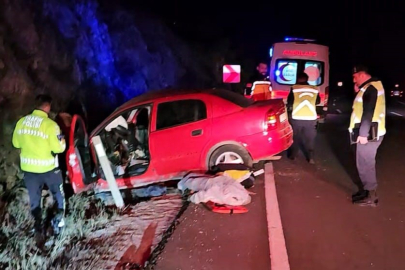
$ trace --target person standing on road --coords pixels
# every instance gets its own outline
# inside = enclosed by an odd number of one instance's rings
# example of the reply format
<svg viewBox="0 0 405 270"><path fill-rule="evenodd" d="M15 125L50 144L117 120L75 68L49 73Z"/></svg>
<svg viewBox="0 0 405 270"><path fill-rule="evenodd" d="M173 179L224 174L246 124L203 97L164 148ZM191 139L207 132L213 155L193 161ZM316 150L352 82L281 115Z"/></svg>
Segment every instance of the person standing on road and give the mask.
<svg viewBox="0 0 405 270"><path fill-rule="evenodd" d="M375 168L376 160L375 161L377 151L386 133L385 122L385 118L386 110L384 89L382 83L377 79L371 77L366 66L357 66L353 68L353 81L358 90L353 105L353 109L350 120L349 133L350 131L353 143L356 143L356 163L358 172L363 186L357 193L353 194L352 199L353 203L365 206L376 206L378 202L377 192L376 194L377 185L376 170Z"/></svg>
<svg viewBox="0 0 405 270"><path fill-rule="evenodd" d="M12 139L12 143L15 148L20 149L20 163L21 169L24 173L23 179L29 195L31 212L35 220L35 228L36 232L40 232L42 215L40 205L42 188L45 183L48 187L57 203L58 212L53 222L59 227L63 227L64 199L62 187L63 181L60 171L58 167L57 154L63 153L66 147L65 140L61 134L60 127L52 120L48 116L51 109L52 98L47 95L40 95L36 97L37 108L31 114L22 118L17 122Z"/></svg>
<svg viewBox="0 0 405 270"><path fill-rule="evenodd" d="M314 147L316 135L317 114L315 105L320 103L319 91L317 87L308 84L308 75L303 72L297 75L297 84L293 85L287 99L287 107L291 114L290 116L293 129L293 144L288 152L288 158L294 160L299 150L300 143L303 144L309 163L314 165Z"/></svg>
<svg viewBox="0 0 405 270"><path fill-rule="evenodd" d="M251 96L253 99L258 100L266 100L270 98L271 92L271 84L269 80L268 71L268 66L266 62L262 61L257 65L255 74L250 78L248 83L246 85L244 93L245 96Z"/></svg>

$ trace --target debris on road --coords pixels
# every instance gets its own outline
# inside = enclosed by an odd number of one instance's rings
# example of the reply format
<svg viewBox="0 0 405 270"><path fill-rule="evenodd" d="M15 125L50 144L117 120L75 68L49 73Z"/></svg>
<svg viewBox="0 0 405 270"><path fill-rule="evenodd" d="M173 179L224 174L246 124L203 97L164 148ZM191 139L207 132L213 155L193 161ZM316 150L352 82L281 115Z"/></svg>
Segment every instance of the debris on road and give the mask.
<svg viewBox="0 0 405 270"><path fill-rule="evenodd" d="M204 205L213 212L217 213L230 214L247 213L248 211L248 209L246 207L242 206L234 206L217 204L213 202L209 201Z"/></svg>
<svg viewBox="0 0 405 270"><path fill-rule="evenodd" d="M189 199L192 203L198 204L202 202L204 203L211 201L215 203L236 206L245 205L251 203L251 197L243 186L230 177L222 175L218 176L211 176L202 174L192 173L182 179L178 184L178 188L183 191L187 189L199 192L192 195Z"/></svg>

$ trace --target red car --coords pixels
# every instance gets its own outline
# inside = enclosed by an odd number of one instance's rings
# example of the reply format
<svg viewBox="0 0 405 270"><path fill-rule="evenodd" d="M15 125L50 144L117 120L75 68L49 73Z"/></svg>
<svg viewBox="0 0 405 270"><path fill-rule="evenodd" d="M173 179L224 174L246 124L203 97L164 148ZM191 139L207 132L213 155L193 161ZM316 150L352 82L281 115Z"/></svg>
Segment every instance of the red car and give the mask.
<svg viewBox="0 0 405 270"><path fill-rule="evenodd" d="M75 194L92 188L96 193L110 190L99 166L92 143L92 137L99 135L103 143L119 188L128 189L180 178L190 171L205 171L215 164L222 163L243 163L250 166L254 162L277 154L289 148L292 143L292 129L288 121L284 102L280 99L255 102L241 95L225 90L212 89L197 91L180 91L168 90L151 92L134 98L118 108L92 132L89 139L86 133L84 122L79 116L75 115L72 120L67 155L68 174Z"/></svg>

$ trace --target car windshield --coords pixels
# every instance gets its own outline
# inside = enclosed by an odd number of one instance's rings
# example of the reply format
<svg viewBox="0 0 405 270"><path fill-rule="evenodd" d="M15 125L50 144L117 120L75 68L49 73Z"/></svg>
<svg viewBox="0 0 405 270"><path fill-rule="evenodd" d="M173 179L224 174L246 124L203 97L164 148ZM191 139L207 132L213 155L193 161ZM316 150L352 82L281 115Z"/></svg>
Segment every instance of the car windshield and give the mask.
<svg viewBox="0 0 405 270"><path fill-rule="evenodd" d="M231 91L223 89L214 89L210 92L213 94L217 96L233 103L239 106L244 108L248 107L254 103L254 101L243 96L243 95L235 93Z"/></svg>

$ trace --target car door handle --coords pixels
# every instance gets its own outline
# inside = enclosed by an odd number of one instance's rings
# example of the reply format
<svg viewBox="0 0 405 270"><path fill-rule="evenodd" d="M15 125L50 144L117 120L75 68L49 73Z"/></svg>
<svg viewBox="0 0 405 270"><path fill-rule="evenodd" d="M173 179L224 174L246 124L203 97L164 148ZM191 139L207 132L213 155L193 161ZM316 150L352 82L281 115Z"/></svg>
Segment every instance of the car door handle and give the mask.
<svg viewBox="0 0 405 270"><path fill-rule="evenodd" d="M191 133L192 136L197 136L202 134L202 129L197 129L199 130L193 130Z"/></svg>

